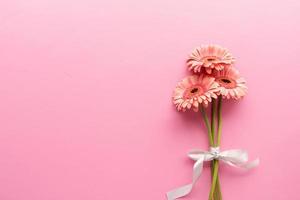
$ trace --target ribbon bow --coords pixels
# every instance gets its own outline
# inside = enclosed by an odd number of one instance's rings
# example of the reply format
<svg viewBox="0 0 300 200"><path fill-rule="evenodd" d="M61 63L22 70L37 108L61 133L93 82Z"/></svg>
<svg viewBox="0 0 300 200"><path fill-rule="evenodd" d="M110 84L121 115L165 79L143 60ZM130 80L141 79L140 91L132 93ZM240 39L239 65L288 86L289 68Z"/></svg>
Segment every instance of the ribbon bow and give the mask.
<svg viewBox="0 0 300 200"><path fill-rule="evenodd" d="M193 176L192 183L189 184L178 188L171 191L167 193L167 196L168 200L174 200L187 195L191 192L194 185L201 174L203 169L203 163L206 161L211 161L215 159L219 160L231 166L246 169L250 169L259 165L259 159L257 159L251 162L248 162L248 154L246 151L238 149L230 150L228 150L220 152L220 148L218 147L211 147L210 151L194 150L190 151L188 155L188 157L195 161L196 161L193 167Z"/></svg>

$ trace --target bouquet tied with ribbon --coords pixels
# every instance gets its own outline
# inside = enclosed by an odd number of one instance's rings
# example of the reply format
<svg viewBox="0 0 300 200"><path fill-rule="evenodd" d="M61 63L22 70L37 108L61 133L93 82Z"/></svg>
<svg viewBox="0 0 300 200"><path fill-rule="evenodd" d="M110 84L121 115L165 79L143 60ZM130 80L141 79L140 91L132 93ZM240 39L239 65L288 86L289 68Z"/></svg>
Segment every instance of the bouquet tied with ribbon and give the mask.
<svg viewBox="0 0 300 200"><path fill-rule="evenodd" d="M246 95L247 89L245 79L241 77L239 72L234 66L235 60L228 50L218 45L203 45L203 46L195 48L188 58L187 63L188 69L194 74L185 78L177 84L173 94L173 101L178 111L183 111L192 110L196 112L200 111L207 129L210 147L209 151L193 150L189 152L188 157L195 161L193 168L193 175L191 183L175 189L167 193L168 200L174 200L187 195L191 192L197 180L202 172L204 162L211 162L211 187L209 195L209 200L221 200L222 196L219 177L218 173L219 169L219 161L232 166L247 169L255 167L260 163L258 159L248 163L248 155L246 151L239 149L220 151L220 147L222 120L222 103L223 99L230 99L239 100ZM207 115L210 108L210 117Z"/></svg>

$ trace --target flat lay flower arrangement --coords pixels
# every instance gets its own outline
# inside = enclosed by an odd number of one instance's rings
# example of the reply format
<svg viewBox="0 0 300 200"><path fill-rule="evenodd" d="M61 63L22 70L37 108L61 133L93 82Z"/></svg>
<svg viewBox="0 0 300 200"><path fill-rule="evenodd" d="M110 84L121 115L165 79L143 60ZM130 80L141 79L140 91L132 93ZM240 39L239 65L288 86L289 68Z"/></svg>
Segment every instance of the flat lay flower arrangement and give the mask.
<svg viewBox="0 0 300 200"><path fill-rule="evenodd" d="M201 174L203 167L203 163L207 161L211 162L211 187L209 195L209 200L221 200L222 196L219 176L218 174L220 161L231 166L247 169L255 167L260 163L258 159L248 163L248 155L246 151L238 149L222 151L219 149L221 137L222 117L221 113L222 109L222 101L227 100L240 100L246 95L247 89L245 80L234 66L235 59L227 49L217 45L204 45L194 49L187 61L187 67L193 74L186 77L176 85L173 95L173 101L178 111L185 111L190 110L201 113L203 119L207 130L209 141L210 151L196 150L189 151L188 157L195 161L193 168L193 174L192 183L186 185L173 190L167 193L168 200L173 200L188 195L192 190L195 183Z"/></svg>

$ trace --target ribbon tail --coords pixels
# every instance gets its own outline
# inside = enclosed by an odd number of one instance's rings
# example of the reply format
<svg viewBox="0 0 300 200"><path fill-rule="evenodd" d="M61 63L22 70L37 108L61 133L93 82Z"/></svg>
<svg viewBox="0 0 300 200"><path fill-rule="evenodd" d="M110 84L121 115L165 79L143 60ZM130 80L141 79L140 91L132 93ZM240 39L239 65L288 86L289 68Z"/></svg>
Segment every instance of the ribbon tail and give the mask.
<svg viewBox="0 0 300 200"><path fill-rule="evenodd" d="M232 149L234 150L229 150L221 152L220 160L221 160L227 164L234 167L242 168L247 170L258 166L259 164L259 159L256 159L250 162L248 162L248 155L247 151L239 149Z"/></svg>
<svg viewBox="0 0 300 200"><path fill-rule="evenodd" d="M225 159L223 159L221 160L231 166L241 168L248 170L258 166L259 164L259 159L256 159L250 162L241 162L241 163L229 161Z"/></svg>
<svg viewBox="0 0 300 200"><path fill-rule="evenodd" d="M193 179L192 183L178 188L171 191L167 193L167 199L170 200L174 200L187 195L192 191L194 185L201 174L201 173L203 169L204 156L201 156L196 162L193 167Z"/></svg>
<svg viewBox="0 0 300 200"><path fill-rule="evenodd" d="M170 200L174 200L187 195L192 191L193 185L194 184L190 184L183 186L179 188L173 190L167 193L167 199Z"/></svg>
<svg viewBox="0 0 300 200"><path fill-rule="evenodd" d="M244 163L241 165L239 166L245 169L250 169L258 166L259 164L259 159L258 158L254 160L253 161Z"/></svg>

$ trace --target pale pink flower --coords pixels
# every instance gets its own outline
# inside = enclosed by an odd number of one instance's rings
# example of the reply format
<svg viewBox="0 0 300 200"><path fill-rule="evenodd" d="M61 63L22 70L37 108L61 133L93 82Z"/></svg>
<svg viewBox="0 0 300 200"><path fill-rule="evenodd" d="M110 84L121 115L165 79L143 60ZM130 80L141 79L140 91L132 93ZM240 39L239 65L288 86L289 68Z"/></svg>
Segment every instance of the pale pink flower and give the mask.
<svg viewBox="0 0 300 200"><path fill-rule="evenodd" d="M197 73L201 72L202 69L205 69L207 73L211 74L212 70L212 69L221 70L225 67L229 66L234 63L234 59L227 49L224 48L218 45L204 45L194 49L192 53L190 55L187 61L188 69Z"/></svg>
<svg viewBox="0 0 300 200"><path fill-rule="evenodd" d="M228 99L231 98L238 99L244 96L245 96L247 89L245 79L241 77L239 73L236 69L231 66L232 67L227 67L220 71L214 70L212 74L213 77L215 77L215 81L220 85L218 94L222 95L223 97Z"/></svg>
<svg viewBox="0 0 300 200"><path fill-rule="evenodd" d="M180 111L185 111L189 109L193 108L194 111L198 111L198 107L202 105L206 107L208 104L208 102L211 102L212 98L217 98L216 91L217 93L218 84L212 76L207 76L202 74L201 76L195 75L189 76L185 78L180 82L177 85L174 91L173 98L173 102L176 106L176 108Z"/></svg>

